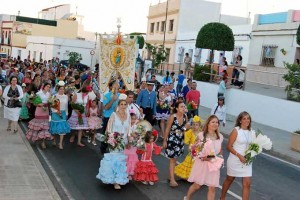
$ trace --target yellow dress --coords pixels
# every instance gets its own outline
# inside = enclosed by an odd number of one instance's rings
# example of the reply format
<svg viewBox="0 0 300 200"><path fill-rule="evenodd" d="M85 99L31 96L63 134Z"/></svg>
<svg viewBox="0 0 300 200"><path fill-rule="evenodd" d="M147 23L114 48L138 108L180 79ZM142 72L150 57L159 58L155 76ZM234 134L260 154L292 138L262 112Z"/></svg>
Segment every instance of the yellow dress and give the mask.
<svg viewBox="0 0 300 200"><path fill-rule="evenodd" d="M179 177L183 179L188 179L192 168L193 162L192 157L189 153L185 158L183 162L175 167L175 174ZM184 143L190 147L191 145L195 143L196 137L196 136L191 129L187 131L186 130L184 137Z"/></svg>

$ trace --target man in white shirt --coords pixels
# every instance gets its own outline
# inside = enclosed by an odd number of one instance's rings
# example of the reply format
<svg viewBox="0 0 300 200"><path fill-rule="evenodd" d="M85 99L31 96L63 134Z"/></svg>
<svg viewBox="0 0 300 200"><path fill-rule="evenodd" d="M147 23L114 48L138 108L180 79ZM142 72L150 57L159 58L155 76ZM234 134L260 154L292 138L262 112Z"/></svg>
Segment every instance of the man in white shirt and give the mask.
<svg viewBox="0 0 300 200"><path fill-rule="evenodd" d="M130 113L132 112L135 113L138 120L142 120L144 118L143 109L139 107L135 102L134 104L134 93L131 91L127 91L127 97L126 101L128 105L127 111Z"/></svg>

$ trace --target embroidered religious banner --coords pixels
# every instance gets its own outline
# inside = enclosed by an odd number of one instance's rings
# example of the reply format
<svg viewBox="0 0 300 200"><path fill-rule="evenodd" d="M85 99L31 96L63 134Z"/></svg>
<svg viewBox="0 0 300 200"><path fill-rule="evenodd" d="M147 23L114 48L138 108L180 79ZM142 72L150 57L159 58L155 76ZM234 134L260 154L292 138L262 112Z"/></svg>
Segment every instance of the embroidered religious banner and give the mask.
<svg viewBox="0 0 300 200"><path fill-rule="evenodd" d="M108 86L108 84L112 78L118 78L120 75L125 85L127 90L134 91L135 63L135 57L136 51L135 38L131 39L130 37L119 35L100 35L100 59L99 66L100 86L101 92L105 92Z"/></svg>

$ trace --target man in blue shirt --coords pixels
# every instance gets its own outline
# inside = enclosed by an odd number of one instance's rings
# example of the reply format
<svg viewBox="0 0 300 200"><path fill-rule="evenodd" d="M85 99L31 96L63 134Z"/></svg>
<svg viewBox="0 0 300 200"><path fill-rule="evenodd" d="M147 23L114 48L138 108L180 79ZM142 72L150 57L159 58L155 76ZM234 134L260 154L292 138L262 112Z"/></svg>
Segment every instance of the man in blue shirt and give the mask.
<svg viewBox="0 0 300 200"><path fill-rule="evenodd" d="M192 79L188 79L187 81L187 85L184 86L182 90L183 96L185 100L186 98L186 96L190 89L191 89L192 83Z"/></svg>
<svg viewBox="0 0 300 200"><path fill-rule="evenodd" d="M182 92L183 82L185 78L184 73L183 75L183 70L180 70L180 72L178 76L177 81L178 81L176 89L177 95L178 95Z"/></svg>
<svg viewBox="0 0 300 200"><path fill-rule="evenodd" d="M156 115L156 93L153 89L154 85L154 82L149 82L151 81L147 82L147 89L143 90L141 90L137 98L136 102L143 110L145 116L144 119L146 119L149 123L153 124L154 120L154 116Z"/></svg>
<svg viewBox="0 0 300 200"><path fill-rule="evenodd" d="M119 86L118 81L114 81L116 80L109 82L109 87L110 91L104 95L103 102L104 109L103 112L103 121L102 134L105 135L106 129L109 119L111 115L115 110L115 109L118 104L118 102L120 94L118 91L119 90ZM103 142L101 142L101 144L100 149L103 154L107 152L107 144Z"/></svg>

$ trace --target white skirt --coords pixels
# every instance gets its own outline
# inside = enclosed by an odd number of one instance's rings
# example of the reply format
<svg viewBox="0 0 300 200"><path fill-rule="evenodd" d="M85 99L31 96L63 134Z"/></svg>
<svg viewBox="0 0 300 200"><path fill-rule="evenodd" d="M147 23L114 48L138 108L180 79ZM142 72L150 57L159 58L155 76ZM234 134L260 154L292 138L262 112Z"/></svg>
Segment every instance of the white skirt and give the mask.
<svg viewBox="0 0 300 200"><path fill-rule="evenodd" d="M21 108L17 107L18 108L9 108L6 106L4 106L4 118L17 122L19 120L20 112Z"/></svg>
<svg viewBox="0 0 300 200"><path fill-rule="evenodd" d="M251 177L252 175L252 163L249 165L245 165L242 163L241 162L238 157L230 153L230 154L227 160L227 174L228 176L237 177Z"/></svg>

